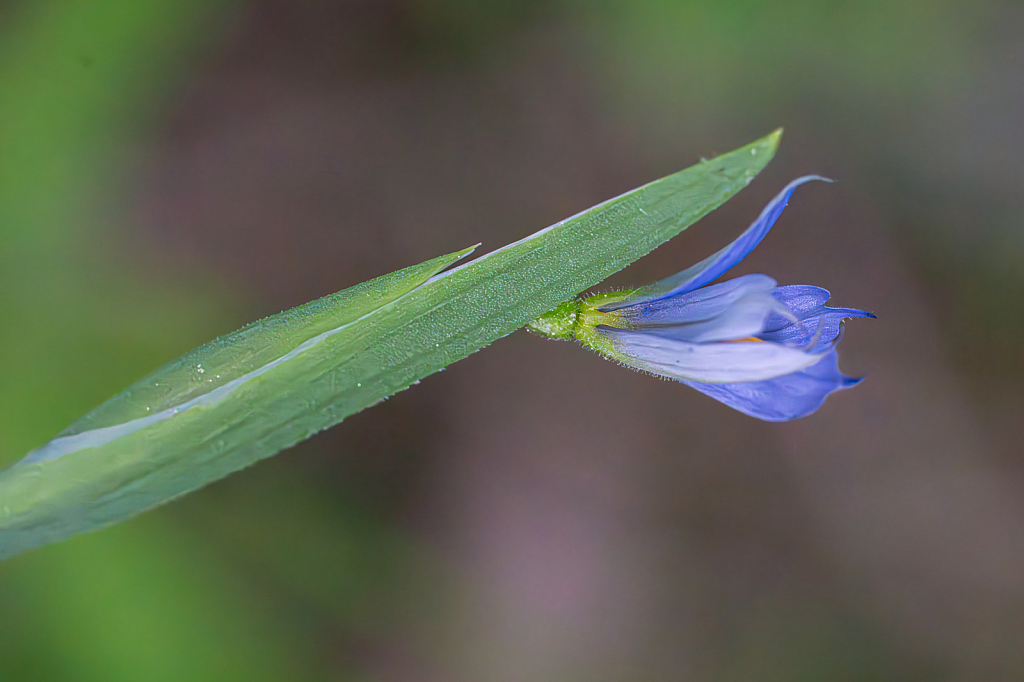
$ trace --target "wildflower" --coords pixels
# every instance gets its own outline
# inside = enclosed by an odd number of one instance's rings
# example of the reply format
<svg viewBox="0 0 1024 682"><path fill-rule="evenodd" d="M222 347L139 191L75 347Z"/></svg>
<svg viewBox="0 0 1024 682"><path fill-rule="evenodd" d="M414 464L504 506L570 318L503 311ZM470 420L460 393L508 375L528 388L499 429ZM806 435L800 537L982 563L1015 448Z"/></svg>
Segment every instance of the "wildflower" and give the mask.
<svg viewBox="0 0 1024 682"><path fill-rule="evenodd" d="M780 286L767 275L751 274L716 284L712 283L748 255L775 223L796 187L811 180L827 180L819 176L804 176L788 184L765 208L755 222L734 242L697 265L655 284L635 290L606 293L569 301L532 322L529 329L549 338L574 339L619 364L684 383L741 412L769 421L782 421L803 417L817 410L831 392L860 383L839 371L835 347L842 335L843 319L875 316L863 310L826 307L829 291L812 285Z"/></svg>

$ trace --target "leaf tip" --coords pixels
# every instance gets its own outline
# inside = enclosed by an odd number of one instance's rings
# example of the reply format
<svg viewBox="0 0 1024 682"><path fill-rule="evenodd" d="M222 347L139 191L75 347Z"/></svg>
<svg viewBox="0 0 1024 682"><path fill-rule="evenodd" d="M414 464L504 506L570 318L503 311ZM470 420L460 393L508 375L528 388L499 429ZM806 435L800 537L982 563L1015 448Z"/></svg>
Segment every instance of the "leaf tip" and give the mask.
<svg viewBox="0 0 1024 682"><path fill-rule="evenodd" d="M472 253L479 247L482 245L482 241L477 243L458 252L456 254L460 259Z"/></svg>
<svg viewBox="0 0 1024 682"><path fill-rule="evenodd" d="M776 152L780 144L782 136L784 132L784 128L780 127L753 144L755 145L765 147L773 154Z"/></svg>
<svg viewBox="0 0 1024 682"><path fill-rule="evenodd" d="M736 158L749 158L751 162L742 164L746 167L745 174L748 184L776 154L782 137L783 130L781 127L767 135L727 155Z"/></svg>

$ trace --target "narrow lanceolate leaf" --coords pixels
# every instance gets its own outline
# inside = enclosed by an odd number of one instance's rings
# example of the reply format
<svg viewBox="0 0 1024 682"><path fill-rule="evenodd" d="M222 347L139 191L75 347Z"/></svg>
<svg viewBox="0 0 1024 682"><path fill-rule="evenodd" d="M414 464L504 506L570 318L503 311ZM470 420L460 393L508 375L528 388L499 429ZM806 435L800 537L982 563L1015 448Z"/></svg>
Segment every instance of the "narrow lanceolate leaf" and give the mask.
<svg viewBox="0 0 1024 682"><path fill-rule="evenodd" d="M443 273L470 249L387 275L264 320L202 346L133 385L0 474L0 558L119 521L205 485L301 441L495 341L638 259L727 200L750 182L774 154L780 136L777 132L738 150L697 165L610 200L505 247Z"/></svg>

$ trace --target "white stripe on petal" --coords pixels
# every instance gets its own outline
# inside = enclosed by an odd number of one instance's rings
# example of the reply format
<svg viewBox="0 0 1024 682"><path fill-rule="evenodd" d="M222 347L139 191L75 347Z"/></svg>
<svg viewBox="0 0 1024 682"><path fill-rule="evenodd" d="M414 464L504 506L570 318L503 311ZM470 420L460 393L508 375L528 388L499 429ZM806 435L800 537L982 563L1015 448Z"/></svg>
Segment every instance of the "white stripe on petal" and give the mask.
<svg viewBox="0 0 1024 682"><path fill-rule="evenodd" d="M631 366L670 378L711 383L735 383L767 380L801 370L818 362L824 354L762 341L703 343L694 343L668 338L648 332L633 332L601 326L596 329L609 338Z"/></svg>

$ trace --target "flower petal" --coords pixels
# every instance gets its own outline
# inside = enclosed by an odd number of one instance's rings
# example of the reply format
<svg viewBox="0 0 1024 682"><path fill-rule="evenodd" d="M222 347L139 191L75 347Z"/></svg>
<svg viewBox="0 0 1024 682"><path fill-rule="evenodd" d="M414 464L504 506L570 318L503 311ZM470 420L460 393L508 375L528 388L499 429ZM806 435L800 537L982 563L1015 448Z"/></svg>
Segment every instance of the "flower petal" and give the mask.
<svg viewBox="0 0 1024 682"><path fill-rule="evenodd" d="M694 343L670 338L647 331L630 331L599 325L594 329L611 341L617 352L616 358L629 366L673 379L718 383L755 382L774 378L801 370L817 362L823 354L764 341L723 342L715 343Z"/></svg>
<svg viewBox="0 0 1024 682"><path fill-rule="evenodd" d="M772 316L788 321L797 319L773 294L776 288L776 281L766 275L752 274L651 303L638 304L617 312L629 329L649 331L664 337L685 341L702 343L738 339L757 336L766 329L766 323Z"/></svg>
<svg viewBox="0 0 1024 682"><path fill-rule="evenodd" d="M798 317L802 319L804 315L818 310L831 296L830 292L823 288L810 285L787 285L778 288L773 292L777 299L785 305Z"/></svg>
<svg viewBox="0 0 1024 682"><path fill-rule="evenodd" d="M875 317L872 313L863 310L843 308L831 308L823 305L830 297L830 293L823 288L806 285L792 285L777 288L773 294L777 300L788 308L802 323L796 324L780 315L774 315L767 321L763 332L756 335L763 340L797 346L805 346L817 336L815 347L821 349L832 345L839 333L842 320L850 318Z"/></svg>
<svg viewBox="0 0 1024 682"><path fill-rule="evenodd" d="M764 329L766 320L782 306L769 293L751 293L740 298L714 318L685 324L662 327L648 327L644 331L662 337L695 343L706 343L747 339L760 335Z"/></svg>
<svg viewBox="0 0 1024 682"><path fill-rule="evenodd" d="M776 281L768 276L760 274L751 274L706 287L684 294L648 303L638 304L619 311L619 316L631 324L640 327L687 324L711 319L723 313L727 308L746 295L755 293L770 294L776 289Z"/></svg>
<svg viewBox="0 0 1024 682"><path fill-rule="evenodd" d="M803 370L765 381L724 384L712 384L689 381L682 381L687 385L745 414L768 421L786 421L806 416L816 411L831 392L853 386L862 380L844 375L838 368L836 351L832 350L819 359L817 363Z"/></svg>
<svg viewBox="0 0 1024 682"><path fill-rule="evenodd" d="M648 303L695 290L715 280L738 263L750 253L765 236L781 214L796 187L809 181L818 180L833 182L827 178L815 175L809 175L798 178L790 183L765 207L756 221L738 238L726 247L694 266L675 275L638 290L629 298L601 307L602 312L617 310L640 303Z"/></svg>

